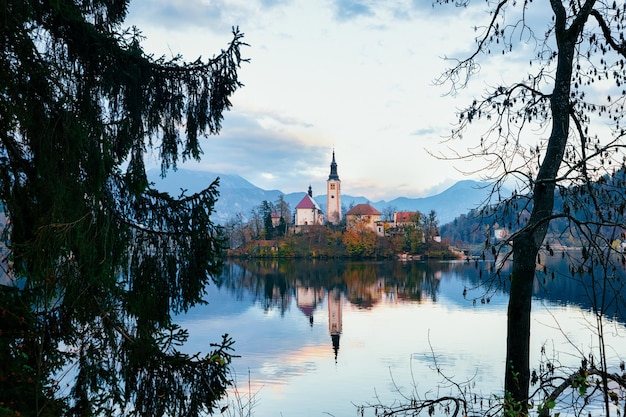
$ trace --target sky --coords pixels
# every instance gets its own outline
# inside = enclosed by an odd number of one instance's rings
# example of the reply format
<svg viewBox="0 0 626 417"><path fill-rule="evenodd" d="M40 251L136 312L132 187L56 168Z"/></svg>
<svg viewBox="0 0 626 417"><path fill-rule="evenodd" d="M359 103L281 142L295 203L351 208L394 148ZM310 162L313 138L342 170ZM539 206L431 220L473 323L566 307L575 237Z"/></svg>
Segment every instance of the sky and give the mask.
<svg viewBox="0 0 626 417"><path fill-rule="evenodd" d="M474 136L470 135L461 142L443 143L457 119L456 112L484 89L486 80L504 76L497 58L488 61L470 87L454 97L446 94L450 88L434 82L450 63L445 57L464 58L474 45L474 25L489 21L484 1L471 8L458 8L451 5L433 7L430 0L168 0L131 0L126 25L136 25L145 37L144 50L157 56L181 54L188 61L217 54L232 39L231 28L237 26L245 34L242 55L251 61L242 65L239 75L244 86L232 96L233 108L225 114L221 133L203 142L203 161L186 164L186 168L226 174L238 174L262 189L277 189L286 193L306 191L311 184L315 195L324 194L334 149L343 193L375 200L432 195L463 179L481 179L476 175L466 175L477 168L476 162L443 161L431 155L470 147Z"/></svg>

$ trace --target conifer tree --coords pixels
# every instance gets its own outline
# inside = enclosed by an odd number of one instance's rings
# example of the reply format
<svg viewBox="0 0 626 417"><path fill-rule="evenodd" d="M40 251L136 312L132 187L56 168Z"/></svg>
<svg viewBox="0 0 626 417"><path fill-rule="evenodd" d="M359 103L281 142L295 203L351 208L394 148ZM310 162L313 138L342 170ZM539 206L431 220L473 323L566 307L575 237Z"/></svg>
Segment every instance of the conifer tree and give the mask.
<svg viewBox="0 0 626 417"><path fill-rule="evenodd" d="M188 334L174 323L173 316L203 302L204 288L221 269L222 234L210 218L218 193L218 179L198 194L175 198L151 189L145 174L144 154L157 151L164 173L186 159L200 159L200 137L219 133L224 112L231 107L230 96L242 85L238 79L242 34L235 28L230 45L211 59L186 62L179 56L169 59L151 57L142 50L139 31L122 27L129 2L124 0L6 0L0 6L0 199L8 220L4 231L5 273L0 282L0 415L91 415L194 416L211 411L229 384L228 372L233 342L227 335L204 354L187 354L179 350Z"/></svg>

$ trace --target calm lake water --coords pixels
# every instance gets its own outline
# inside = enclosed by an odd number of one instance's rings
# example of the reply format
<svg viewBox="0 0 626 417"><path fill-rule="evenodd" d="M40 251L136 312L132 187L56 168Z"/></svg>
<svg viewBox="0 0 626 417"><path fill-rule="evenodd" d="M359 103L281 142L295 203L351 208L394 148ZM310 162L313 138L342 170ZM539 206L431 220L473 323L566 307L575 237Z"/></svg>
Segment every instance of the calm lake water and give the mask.
<svg viewBox="0 0 626 417"><path fill-rule="evenodd" d="M499 393L503 384L505 350L507 294L501 291L482 296L484 289L472 290L488 276L489 263L443 262L426 262L270 261L228 262L218 283L207 288L208 305L196 307L177 321L191 332L187 351L204 352L226 332L234 338L237 356L233 363L238 393L231 394L230 400L252 401L252 416L333 416L340 417L361 415L356 406L383 402L389 404L404 394L416 393L423 397L450 393L450 387L435 370L435 366L456 382L471 381L472 390L482 394ZM538 277L533 308L531 365L538 365L542 346L549 357L562 365L580 366L580 351L597 353L598 340L593 329L595 320L588 297L589 287L572 278L565 267ZM626 351L624 315L612 320L607 319L609 362L624 358ZM233 403L225 415L240 415Z"/></svg>

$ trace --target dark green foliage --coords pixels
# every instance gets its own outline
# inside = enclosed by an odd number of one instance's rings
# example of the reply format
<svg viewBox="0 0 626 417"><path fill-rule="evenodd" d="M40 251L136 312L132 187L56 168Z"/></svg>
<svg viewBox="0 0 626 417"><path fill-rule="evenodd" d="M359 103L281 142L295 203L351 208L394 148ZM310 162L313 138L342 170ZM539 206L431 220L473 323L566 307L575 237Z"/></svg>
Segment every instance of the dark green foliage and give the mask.
<svg viewBox="0 0 626 417"><path fill-rule="evenodd" d="M5 1L0 1L0 50L0 198L10 222L4 234L10 270L0 282L0 414L17 415L197 415L211 410L226 388L232 341L227 337L207 356L183 354L178 350L188 336L172 322L172 316L202 302L203 289L222 268L222 231L209 220L217 197L217 180L201 193L177 199L150 189L145 174L144 153L157 149L164 171L189 158L198 159L202 152L198 137L219 132L224 111L230 107L229 96L241 85L237 78L242 34L235 30L229 47L209 61L184 62L180 57L154 59L142 52L138 35L122 29L128 1L110 0ZM59 386L58 376L65 372L70 379L70 390Z"/></svg>
<svg viewBox="0 0 626 417"><path fill-rule="evenodd" d="M273 204L265 200L261 204L260 208L262 215L264 227L265 235L265 239L270 240L274 238L274 227L272 221L272 213L274 209Z"/></svg>
<svg viewBox="0 0 626 417"><path fill-rule="evenodd" d="M279 236L283 236L286 234L287 228L287 224L284 218L285 217L280 217L279 221L279 225L276 228L276 232L278 235Z"/></svg>

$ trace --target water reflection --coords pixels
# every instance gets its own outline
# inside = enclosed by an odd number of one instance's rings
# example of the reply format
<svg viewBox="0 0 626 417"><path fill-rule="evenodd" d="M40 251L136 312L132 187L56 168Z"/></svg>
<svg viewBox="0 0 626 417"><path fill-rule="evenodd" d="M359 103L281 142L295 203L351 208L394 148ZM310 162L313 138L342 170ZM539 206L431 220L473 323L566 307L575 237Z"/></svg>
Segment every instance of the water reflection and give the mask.
<svg viewBox="0 0 626 417"><path fill-rule="evenodd" d="M328 317L329 333L331 337L333 349L335 357L335 362L337 361L340 337L342 329L342 302L341 304L342 294L336 287L328 294Z"/></svg>
<svg viewBox="0 0 626 417"><path fill-rule="evenodd" d="M337 287L353 305L367 309L374 307L384 295L401 300L422 301L426 299L436 301L438 284L443 273L450 273L456 269L465 268L461 263L449 263L433 265L426 263L374 262L356 262L336 261L332 262L308 261L281 261L235 262L229 263L222 277L218 281L218 286L224 286L234 293L241 294L245 289L255 296L263 299L265 308L277 308L283 312L289 305L291 296L296 294L312 306L317 305L313 300L314 295L318 297L323 293Z"/></svg>
<svg viewBox="0 0 626 417"><path fill-rule="evenodd" d="M373 262L271 260L273 261L230 262L217 284L240 296L244 291L252 294L257 300L261 300L265 310L277 308L283 315L294 295L298 300L298 306L310 310L304 314L312 319L311 313L320 303L329 291L337 288L352 305L365 309L371 309L384 298L397 302L411 301L420 302L428 301L437 302L440 282L444 275L462 284L458 294L449 294L457 303L476 302L485 303L506 298L511 265L506 265L493 280L493 264L489 262L387 262ZM623 269L611 271L610 279L594 279L591 275L573 273L570 265L559 257L547 260L547 267L538 269L534 289L536 298L567 305L575 304L590 310L595 306L602 306L610 316L626 322L624 308L626 297L626 276Z"/></svg>
<svg viewBox="0 0 626 417"><path fill-rule="evenodd" d="M504 360L507 269L503 270L500 279L505 290L493 289L486 297L482 295L491 264L487 262L406 263L392 262L255 261L229 263L215 285L207 287L208 305L195 308L184 317L182 325L190 330L190 351L204 351L208 341L217 340L222 333L230 333L235 340L238 357L234 364L239 383L258 395L255 415L310 416L320 415L351 416L355 414L353 403L361 404L375 400L374 396L392 401L397 397L397 387L416 387L422 392L438 392L441 388L433 360L458 380L471 380L482 392L497 392L502 385L502 372ZM555 352L563 350L564 342L557 338L566 334L569 345L590 347L588 328L580 332L581 322L589 321L586 313L591 303L583 297L587 290L580 280L566 278L567 268L556 270L556 278L552 281L550 270L537 281L533 333L533 353L550 339ZM558 333L555 337L555 321L560 327ZM615 326L623 332L623 324Z"/></svg>
<svg viewBox="0 0 626 417"><path fill-rule="evenodd" d="M265 313L276 308L283 317L294 301L300 313L306 317L310 326L314 324L315 311L319 308L327 308L328 332L335 358L337 361L343 324L342 319L343 304L347 303L358 309L371 310L384 300L391 304L407 302L436 302L440 280L443 273L449 273L460 267L466 268L460 263L440 263L356 262L336 261L332 262L270 261L261 261L255 262L233 262L228 264L224 273L217 282L219 288L226 289L241 301L246 293L252 295L252 302L261 305Z"/></svg>

